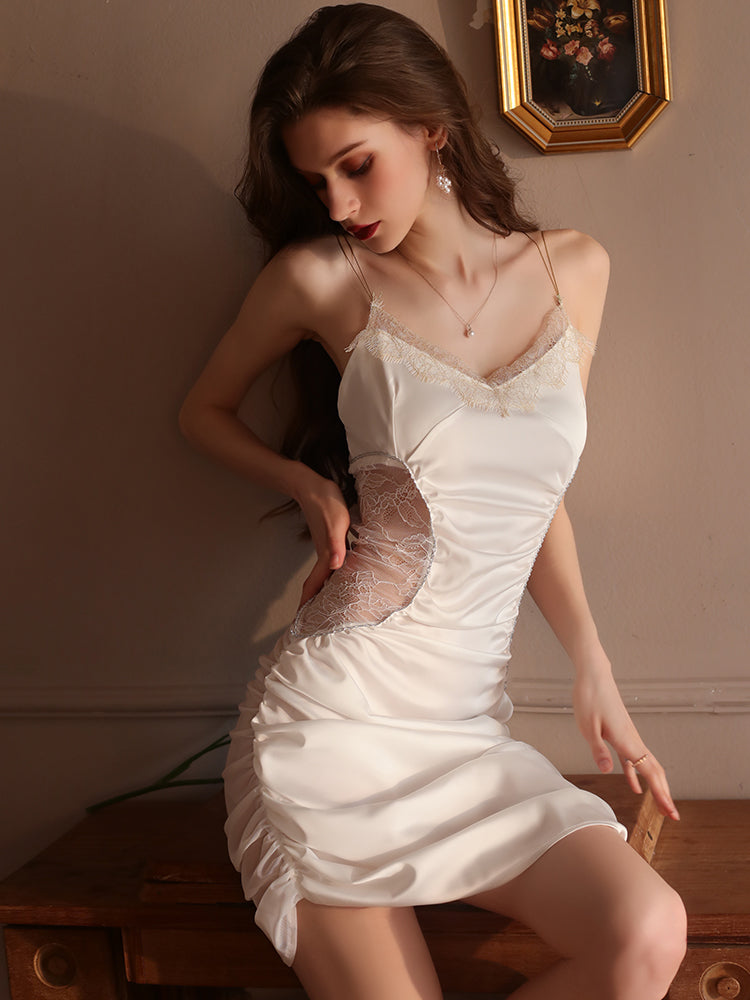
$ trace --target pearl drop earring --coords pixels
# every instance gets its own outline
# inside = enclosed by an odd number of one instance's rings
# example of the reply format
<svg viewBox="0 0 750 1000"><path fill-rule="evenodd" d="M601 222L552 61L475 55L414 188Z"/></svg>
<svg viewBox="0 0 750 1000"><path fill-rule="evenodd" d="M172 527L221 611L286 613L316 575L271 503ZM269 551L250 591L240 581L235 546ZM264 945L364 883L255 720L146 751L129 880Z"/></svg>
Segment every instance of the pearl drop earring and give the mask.
<svg viewBox="0 0 750 1000"><path fill-rule="evenodd" d="M436 184L446 195L450 194L452 187L452 182L447 173L442 162L439 148L435 146L435 152L437 157L438 167L436 175Z"/></svg>

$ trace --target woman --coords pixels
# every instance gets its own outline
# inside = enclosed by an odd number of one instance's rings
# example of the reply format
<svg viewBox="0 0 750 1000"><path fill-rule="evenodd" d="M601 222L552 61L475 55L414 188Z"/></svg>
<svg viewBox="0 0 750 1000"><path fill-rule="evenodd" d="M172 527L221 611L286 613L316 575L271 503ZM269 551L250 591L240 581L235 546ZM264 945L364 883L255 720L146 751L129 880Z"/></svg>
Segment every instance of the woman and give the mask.
<svg viewBox="0 0 750 1000"><path fill-rule="evenodd" d="M565 957L555 968L519 989L514 998L660 1000L684 953L685 917L679 898L623 841L624 832L606 803L569 785L539 753L509 737L505 682L511 633L525 584L575 664L575 714L601 771L612 769L611 744L636 792L643 774L664 814L677 818L663 770L641 740L623 706L585 599L570 522L561 501L586 435L583 394L609 275L606 253L591 238L569 231L542 233L517 211L506 171L473 121L462 82L443 51L412 21L375 5L323 8L268 62L254 98L242 201L273 254L183 406L180 423L191 442L253 481L291 497L303 511L317 552L296 619L247 691L225 773L230 851L261 925L313 999L439 998L440 988L412 907L457 898L523 920ZM248 388L265 368L292 350L307 398L283 457L266 447L235 415ZM321 346L343 379L314 363ZM347 549L351 498L359 504Z"/></svg>

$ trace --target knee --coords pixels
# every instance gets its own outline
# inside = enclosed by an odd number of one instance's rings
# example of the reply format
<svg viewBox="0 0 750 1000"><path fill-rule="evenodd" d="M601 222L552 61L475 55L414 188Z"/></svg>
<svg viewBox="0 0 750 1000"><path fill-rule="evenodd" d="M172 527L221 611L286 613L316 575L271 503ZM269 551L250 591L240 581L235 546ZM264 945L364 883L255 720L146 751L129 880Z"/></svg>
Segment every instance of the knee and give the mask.
<svg viewBox="0 0 750 1000"><path fill-rule="evenodd" d="M653 998L659 1000L664 997L677 972L686 952L687 918L681 898L665 883L656 894L627 921L621 943L619 969L621 982L628 984L621 992L625 997Z"/></svg>

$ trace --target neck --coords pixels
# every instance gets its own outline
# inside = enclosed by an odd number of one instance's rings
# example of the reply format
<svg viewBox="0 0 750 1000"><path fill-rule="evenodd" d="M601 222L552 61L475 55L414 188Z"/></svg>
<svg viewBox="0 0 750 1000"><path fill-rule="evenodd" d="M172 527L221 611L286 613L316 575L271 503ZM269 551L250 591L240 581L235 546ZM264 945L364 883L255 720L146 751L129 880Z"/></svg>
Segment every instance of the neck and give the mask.
<svg viewBox="0 0 750 1000"><path fill-rule="evenodd" d="M399 253L419 269L450 280L469 281L479 272L486 271L493 242L494 234L471 217L454 194L447 196L436 188L430 191L423 209L412 228L398 248Z"/></svg>

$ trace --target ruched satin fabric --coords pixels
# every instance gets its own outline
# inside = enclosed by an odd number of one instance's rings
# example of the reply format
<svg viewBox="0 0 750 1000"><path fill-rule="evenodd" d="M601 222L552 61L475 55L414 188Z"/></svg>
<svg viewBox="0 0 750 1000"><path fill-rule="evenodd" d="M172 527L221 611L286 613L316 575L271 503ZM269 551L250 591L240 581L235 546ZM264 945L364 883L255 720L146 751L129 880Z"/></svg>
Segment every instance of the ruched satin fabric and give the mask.
<svg viewBox="0 0 750 1000"><path fill-rule="evenodd" d="M523 591L545 533L576 467L585 440L586 420L578 363L587 345L557 305L531 349L511 366L482 379L463 368L457 360L418 340L374 301L367 326L354 342L338 396L365 520L346 563L295 620L248 687L224 772L228 817L226 828L231 859L242 875L245 894L257 904L256 919L286 963L292 964L296 948L296 904L300 899L345 906L419 905L458 899L502 884L519 874L561 838L587 825L604 824L626 834L607 804L567 783L541 753L511 737L507 724L513 711L506 689L510 642ZM372 484L398 498L371 495Z"/></svg>

